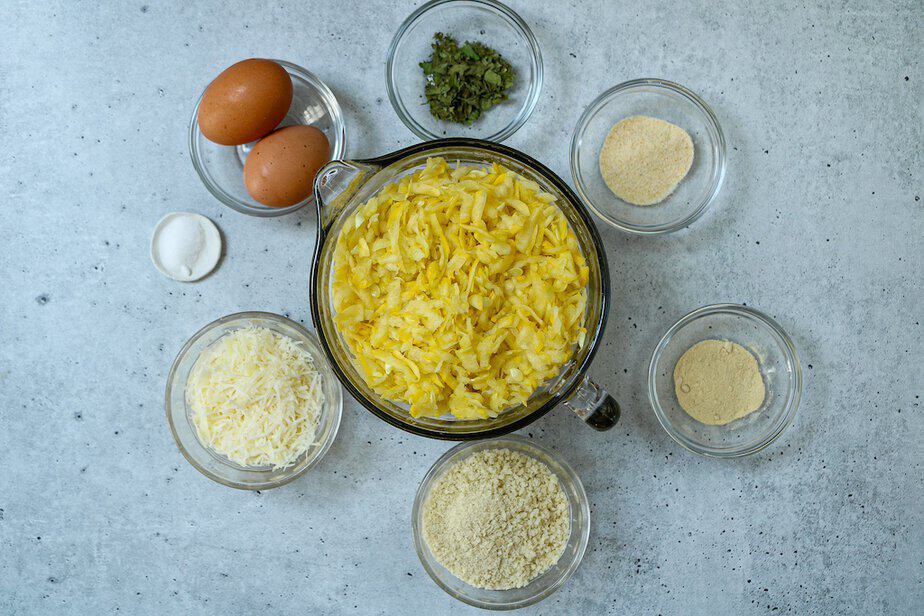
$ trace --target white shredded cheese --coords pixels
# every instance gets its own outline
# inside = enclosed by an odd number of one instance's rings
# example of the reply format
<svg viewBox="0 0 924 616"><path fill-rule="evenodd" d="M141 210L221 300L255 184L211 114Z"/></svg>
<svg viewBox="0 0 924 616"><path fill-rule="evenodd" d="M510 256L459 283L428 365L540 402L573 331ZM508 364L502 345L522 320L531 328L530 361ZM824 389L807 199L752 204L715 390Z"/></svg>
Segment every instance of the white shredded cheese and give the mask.
<svg viewBox="0 0 924 616"><path fill-rule="evenodd" d="M308 352L289 338L265 328L249 327L228 333L203 352L195 364L187 382L186 395L198 437L203 444L232 461L244 466L271 466L275 469L291 465L314 443L324 401L321 379Z"/></svg>

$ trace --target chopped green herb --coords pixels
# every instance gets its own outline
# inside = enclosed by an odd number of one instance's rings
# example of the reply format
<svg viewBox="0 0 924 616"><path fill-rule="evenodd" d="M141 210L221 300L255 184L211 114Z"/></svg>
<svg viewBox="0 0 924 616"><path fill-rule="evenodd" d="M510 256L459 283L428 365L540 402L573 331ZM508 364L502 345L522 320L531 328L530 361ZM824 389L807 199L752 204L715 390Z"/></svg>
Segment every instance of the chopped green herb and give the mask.
<svg viewBox="0 0 924 616"><path fill-rule="evenodd" d="M437 119L470 125L478 119L483 112L508 99L507 92L513 84L516 75L509 62L493 49L479 42L465 42L461 47L453 37L436 32L432 46L433 51L429 60L420 63L426 78L425 94L432 114Z"/></svg>

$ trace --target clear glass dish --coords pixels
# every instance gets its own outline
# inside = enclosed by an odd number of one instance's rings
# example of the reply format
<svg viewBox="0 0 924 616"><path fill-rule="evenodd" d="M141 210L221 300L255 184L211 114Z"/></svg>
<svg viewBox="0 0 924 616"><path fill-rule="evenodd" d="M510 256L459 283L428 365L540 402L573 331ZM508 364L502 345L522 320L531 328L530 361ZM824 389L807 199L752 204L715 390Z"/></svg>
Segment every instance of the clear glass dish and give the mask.
<svg viewBox="0 0 924 616"><path fill-rule="evenodd" d="M415 548L424 568L437 585L453 597L463 602L483 609L500 610L512 610L537 603L561 588L576 571L586 551L590 530L590 511L586 494L579 478L570 465L557 454L521 436L509 435L500 438L457 445L444 454L430 469L422 481L415 498L412 511L412 523ZM556 564L525 587L501 591L476 588L460 580L438 563L426 543L423 533L423 508L432 486L452 465L479 451L505 448L527 455L547 465L558 479L570 505L571 531L565 550Z"/></svg>
<svg viewBox="0 0 924 616"><path fill-rule="evenodd" d="M602 241L590 215L564 181L538 162L519 151L500 144L478 140L454 138L421 143L374 159L352 161L332 161L319 171L315 185L318 219L318 236L312 268L310 294L312 319L322 346L342 384L366 409L390 424L417 435L448 440L482 439L507 434L536 420L560 404L573 411L594 429L605 430L613 426L619 418L620 411L616 400L587 378L586 372L601 342L610 300L608 265ZM526 403L507 410L492 419L460 420L448 415L437 418L411 416L407 405L383 398L366 383L362 370L336 326L332 287L333 260L337 238L348 217L386 185L423 167L430 157L442 157L451 162L479 166L498 163L539 184L545 192L551 193L575 234L589 269L587 292L586 341L563 367L561 373L538 390Z"/></svg>
<svg viewBox="0 0 924 616"><path fill-rule="evenodd" d="M214 481L233 488L255 490L264 490L281 486L292 481L316 465L329 449L338 431L342 412L342 397L339 382L331 370L315 336L297 323L276 314L261 312L242 312L223 317L207 325L194 334L179 352L167 377L165 408L170 429L182 454L192 466ZM266 328L291 339L308 352L321 376L325 402L321 413L316 441L293 465L279 469L268 467L245 467L231 461L224 456L206 447L200 442L187 405L185 390L189 375L202 352L228 333L251 325Z"/></svg>
<svg viewBox="0 0 924 616"><path fill-rule="evenodd" d="M199 129L197 118L201 97L194 108L189 128L189 149L192 163L202 182L213 196L227 206L241 213L259 217L274 217L290 213L314 202L314 195L294 205L280 208L266 206L254 200L247 191L243 178L244 163L255 142L238 146L225 146L214 143L205 138ZM344 120L339 104L331 90L317 77L305 69L283 60L274 60L286 69L292 79L293 89L293 101L288 113L280 126L299 125L314 126L323 132L330 143L332 160L343 157L346 141Z"/></svg>
<svg viewBox="0 0 924 616"><path fill-rule="evenodd" d="M451 137L466 137L501 142L509 137L526 122L536 105L543 82L543 64L538 42L525 22L510 8L494 0L433 0L416 9L402 24L391 42L386 67L386 81L389 98L398 116L413 133L423 140ZM479 41L493 48L509 61L516 72L516 80L508 92L509 100L487 111L470 126L442 121L432 116L424 95L426 80L419 63L431 57L433 35L438 32L451 35L461 44L467 41Z"/></svg>
<svg viewBox="0 0 924 616"><path fill-rule="evenodd" d="M654 350L649 369L648 388L650 402L661 425L676 442L694 453L717 458L733 458L748 455L762 450L777 438L793 420L800 401L802 389L802 371L796 350L790 338L773 319L754 309L732 304L719 304L700 308L685 316L669 329ZM758 410L728 424L717 426L703 424L689 416L678 403L673 380L674 367L682 354L694 344L707 339L730 340L746 348L757 358L766 391L765 401Z"/></svg>
<svg viewBox="0 0 924 616"><path fill-rule="evenodd" d="M701 98L681 85L658 79L639 79L620 84L606 91L589 105L577 123L571 142L570 161L572 175L576 190L585 204L602 219L622 231L639 234L656 234L667 233L686 227L701 216L718 195L724 180L726 165L726 147L724 135L714 113ZM672 194L660 203L650 206L636 206L619 199L604 182L599 165L599 154L609 130L620 120L634 115L645 115L673 123L690 133L694 146L694 157L691 169Z"/></svg>

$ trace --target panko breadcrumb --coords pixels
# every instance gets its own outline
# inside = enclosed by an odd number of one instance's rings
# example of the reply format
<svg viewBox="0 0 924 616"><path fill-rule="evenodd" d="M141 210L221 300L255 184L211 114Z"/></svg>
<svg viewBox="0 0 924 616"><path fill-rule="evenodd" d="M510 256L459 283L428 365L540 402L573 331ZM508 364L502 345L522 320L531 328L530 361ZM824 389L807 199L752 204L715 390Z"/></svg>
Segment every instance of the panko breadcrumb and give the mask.
<svg viewBox="0 0 924 616"><path fill-rule="evenodd" d="M476 587L495 590L505 590L525 586L556 563L564 551L570 535L570 510L568 501L557 478L547 465L525 454L508 449L487 449L473 454L450 467L433 485L424 504L423 519L423 536L436 560L460 580Z"/></svg>

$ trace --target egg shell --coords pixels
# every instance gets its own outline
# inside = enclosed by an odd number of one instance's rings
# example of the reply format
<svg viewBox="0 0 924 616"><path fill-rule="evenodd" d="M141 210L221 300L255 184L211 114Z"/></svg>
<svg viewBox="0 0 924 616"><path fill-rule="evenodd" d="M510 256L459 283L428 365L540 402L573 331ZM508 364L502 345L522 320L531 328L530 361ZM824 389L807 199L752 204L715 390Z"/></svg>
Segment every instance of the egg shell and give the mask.
<svg viewBox="0 0 924 616"><path fill-rule="evenodd" d="M329 141L322 131L312 126L297 125L281 128L260 140L253 148L247 158L244 167L244 182L249 193L258 202L271 207L285 207L293 205L311 196L315 177L319 169L329 161L330 153Z"/></svg>
<svg viewBox="0 0 924 616"><path fill-rule="evenodd" d="M200 103L197 117L200 130L207 139L222 145L240 145L254 141L270 133L283 121L292 103L293 87L291 78L284 68L276 62L264 59L249 59L237 63L223 71L207 88Z"/></svg>

